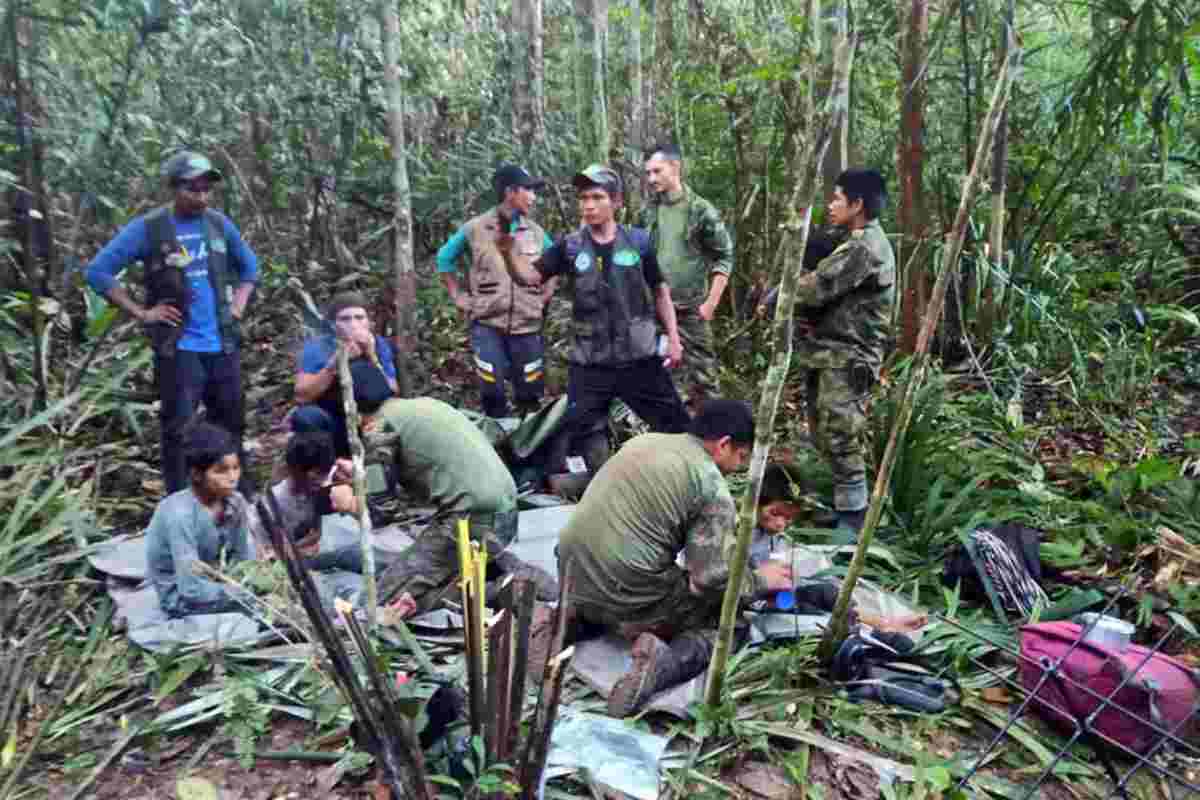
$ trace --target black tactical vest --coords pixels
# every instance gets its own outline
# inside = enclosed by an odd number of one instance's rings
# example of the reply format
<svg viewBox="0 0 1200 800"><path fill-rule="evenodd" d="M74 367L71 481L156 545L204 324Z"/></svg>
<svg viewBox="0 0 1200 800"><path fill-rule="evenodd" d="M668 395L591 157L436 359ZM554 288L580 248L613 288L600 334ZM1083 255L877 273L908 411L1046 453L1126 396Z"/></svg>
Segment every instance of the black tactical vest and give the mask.
<svg viewBox="0 0 1200 800"><path fill-rule="evenodd" d="M610 263L599 263L591 237L585 229L565 237L565 255L571 265L569 274L574 284L573 321L573 342L569 361L581 365L612 366L623 365L655 355L657 339L653 293L644 278L643 259L650 251L650 239L644 230L618 225Z"/></svg>
<svg viewBox="0 0 1200 800"><path fill-rule="evenodd" d="M178 327L163 323L148 323L143 326L159 356L174 357L177 342L185 327L189 316L190 299L184 267L169 265L166 258L181 249L172 217L172 207L168 204L148 214L145 220L152 255L144 264L145 303L148 309L163 302L173 305L183 314L183 321ZM221 215L209 208L204 213L208 255L208 275L213 288L222 351L227 354L236 351L240 343L240 332L230 310L232 293L236 287L228 270L228 256Z"/></svg>

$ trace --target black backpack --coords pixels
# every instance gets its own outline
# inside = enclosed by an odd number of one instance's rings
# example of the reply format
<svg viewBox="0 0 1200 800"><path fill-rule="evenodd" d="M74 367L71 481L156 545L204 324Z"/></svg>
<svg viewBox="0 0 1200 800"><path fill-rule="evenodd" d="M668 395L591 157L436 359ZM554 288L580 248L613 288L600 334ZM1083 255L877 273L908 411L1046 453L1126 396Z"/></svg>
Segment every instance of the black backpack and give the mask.
<svg viewBox="0 0 1200 800"><path fill-rule="evenodd" d="M943 583L950 587L960 583L962 598L981 604L990 602L999 619L1004 620L1008 612L1028 618L1039 605L1044 608L1048 605L1048 598L1041 586L1043 572L1039 554L1041 531L1015 523L1006 523L995 527L980 528L962 537L963 541L947 558L943 574Z"/></svg>

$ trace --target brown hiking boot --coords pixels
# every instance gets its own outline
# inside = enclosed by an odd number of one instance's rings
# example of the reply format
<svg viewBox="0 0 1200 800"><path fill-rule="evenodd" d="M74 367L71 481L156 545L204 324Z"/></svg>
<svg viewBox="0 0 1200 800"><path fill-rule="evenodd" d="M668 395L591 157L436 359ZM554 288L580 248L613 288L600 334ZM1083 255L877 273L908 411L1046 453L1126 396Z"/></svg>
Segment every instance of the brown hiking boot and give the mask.
<svg viewBox="0 0 1200 800"><path fill-rule="evenodd" d="M609 716L623 718L639 711L657 691L670 685L673 676L678 670L674 668L676 660L668 645L652 633L641 633L634 643L632 651L633 666L615 683L609 698L607 708Z"/></svg>

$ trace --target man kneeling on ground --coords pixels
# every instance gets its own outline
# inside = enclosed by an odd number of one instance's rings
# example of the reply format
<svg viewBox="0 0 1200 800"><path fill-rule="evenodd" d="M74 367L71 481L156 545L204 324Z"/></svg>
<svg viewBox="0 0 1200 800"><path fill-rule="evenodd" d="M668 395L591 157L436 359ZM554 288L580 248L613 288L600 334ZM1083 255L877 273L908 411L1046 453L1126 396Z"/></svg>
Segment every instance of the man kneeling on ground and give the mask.
<svg viewBox="0 0 1200 800"><path fill-rule="evenodd" d="M402 617L431 610L454 591L453 581L460 569L457 547L458 521L468 519L472 540L485 543L490 563L502 572L521 575L537 582L539 598L548 600L557 597L557 584L551 576L502 549L515 539L517 528L517 490L511 474L483 433L465 416L447 404L433 398L391 399L382 404L367 435L368 458L390 464L393 478L413 496L432 503L437 509L432 523L380 575L378 597Z"/></svg>
<svg viewBox="0 0 1200 800"><path fill-rule="evenodd" d="M729 400L712 400L704 405L685 434L650 433L632 439L598 471L561 537L560 558L572 577L572 605L580 622L614 628L633 641L633 667L616 683L608 702L609 715L622 718L641 709L653 694L703 673L711 658L724 591L730 576L730 562L736 542L737 510L723 476L742 467L754 441L754 419L748 404ZM768 559L740 580L744 602L792 587L790 566ZM686 568L676 565L681 550L685 554Z"/></svg>
<svg viewBox="0 0 1200 800"><path fill-rule="evenodd" d="M157 591L162 609L171 617L242 611L243 607L236 599L235 592L216 581L200 576L194 567L195 561L214 567L255 559L247 524L247 503L236 488L241 475L237 440L226 429L207 423L196 423L183 432L183 460L190 476L190 487L171 494L158 503L147 532L146 551L148 574Z"/></svg>

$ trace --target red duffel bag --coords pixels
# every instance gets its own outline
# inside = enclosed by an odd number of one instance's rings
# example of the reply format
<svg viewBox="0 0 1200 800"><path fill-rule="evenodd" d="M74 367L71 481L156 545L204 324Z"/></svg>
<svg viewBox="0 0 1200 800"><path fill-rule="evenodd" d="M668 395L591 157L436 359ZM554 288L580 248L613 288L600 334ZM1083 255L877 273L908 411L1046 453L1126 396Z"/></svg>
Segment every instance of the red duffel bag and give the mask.
<svg viewBox="0 0 1200 800"><path fill-rule="evenodd" d="M1086 640L1071 648L1082 637L1083 626L1068 622L1051 622L1023 626L1020 631L1020 682L1029 693L1038 692L1029 707L1055 727L1070 733L1108 698L1112 700L1090 723L1093 730L1136 753L1145 753L1163 738L1153 725L1190 744L1200 732L1200 674L1170 656L1131 644L1120 650ZM1066 657L1058 666L1059 680L1054 679L1052 667Z"/></svg>

